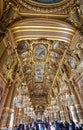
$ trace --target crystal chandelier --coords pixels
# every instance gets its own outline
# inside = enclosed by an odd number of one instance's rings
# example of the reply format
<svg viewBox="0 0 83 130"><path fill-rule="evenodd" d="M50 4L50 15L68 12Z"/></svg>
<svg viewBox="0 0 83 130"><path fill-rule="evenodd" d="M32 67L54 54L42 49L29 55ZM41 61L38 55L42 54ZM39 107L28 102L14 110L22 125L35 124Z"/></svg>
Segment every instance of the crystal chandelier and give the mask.
<svg viewBox="0 0 83 130"><path fill-rule="evenodd" d="M14 105L18 108L23 108L27 106L30 102L30 98L26 95L24 95L18 94L14 99Z"/></svg>
<svg viewBox="0 0 83 130"><path fill-rule="evenodd" d="M28 94L28 87L27 89L26 83L22 83L21 86L20 85L17 89L17 93L18 93L16 97L14 97L14 105L18 108L23 108L27 106L30 102L30 97L29 99L27 92Z"/></svg>
<svg viewBox="0 0 83 130"><path fill-rule="evenodd" d="M28 107L24 108L24 113L31 117L31 118L35 118L36 117L35 113L33 109L33 107Z"/></svg>

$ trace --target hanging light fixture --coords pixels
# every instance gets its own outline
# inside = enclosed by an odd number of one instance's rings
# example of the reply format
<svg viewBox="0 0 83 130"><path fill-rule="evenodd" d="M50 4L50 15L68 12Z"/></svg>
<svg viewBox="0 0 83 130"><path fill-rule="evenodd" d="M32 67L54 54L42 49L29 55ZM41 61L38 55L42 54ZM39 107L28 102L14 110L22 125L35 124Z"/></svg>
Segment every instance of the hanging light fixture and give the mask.
<svg viewBox="0 0 83 130"><path fill-rule="evenodd" d="M26 107L29 103L30 105L30 99L27 93L28 93L28 87L27 89L26 83L22 83L20 87L17 88L17 91L18 93L16 97L14 97L14 105L18 108L23 108Z"/></svg>
<svg viewBox="0 0 83 130"><path fill-rule="evenodd" d="M29 106L25 108L24 109L24 113L31 117L32 118L36 117L33 107L29 107Z"/></svg>
<svg viewBox="0 0 83 130"><path fill-rule="evenodd" d="M26 107L26 104L27 106L30 102L30 98L26 95L23 95L19 94L14 98L14 105L18 108L22 108Z"/></svg>

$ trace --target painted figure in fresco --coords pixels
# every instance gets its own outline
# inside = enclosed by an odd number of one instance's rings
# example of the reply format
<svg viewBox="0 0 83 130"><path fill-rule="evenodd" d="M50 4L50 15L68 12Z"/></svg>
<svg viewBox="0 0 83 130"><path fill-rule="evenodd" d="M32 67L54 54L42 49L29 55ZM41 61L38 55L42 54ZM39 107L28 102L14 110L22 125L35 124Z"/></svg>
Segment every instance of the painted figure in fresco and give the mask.
<svg viewBox="0 0 83 130"><path fill-rule="evenodd" d="M41 59L41 60L45 58L46 54L46 47L45 46L41 44L42 45L37 45L35 48L35 55L37 59Z"/></svg>

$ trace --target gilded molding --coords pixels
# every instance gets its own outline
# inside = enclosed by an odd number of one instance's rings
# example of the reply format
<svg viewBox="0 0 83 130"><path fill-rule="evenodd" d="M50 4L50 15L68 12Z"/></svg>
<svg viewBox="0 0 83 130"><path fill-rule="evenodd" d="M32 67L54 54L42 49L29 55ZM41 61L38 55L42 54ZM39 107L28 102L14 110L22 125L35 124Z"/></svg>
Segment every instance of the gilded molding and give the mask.
<svg viewBox="0 0 83 130"><path fill-rule="evenodd" d="M3 0L0 0L0 19L3 13Z"/></svg>
<svg viewBox="0 0 83 130"><path fill-rule="evenodd" d="M74 0L69 1L71 0L64 0L61 2L53 4L45 5L47 4L38 3L30 0L28 1L24 0L20 0L20 4L24 6L25 8L35 11L39 13L39 12L44 13L56 13L57 11L57 15L59 11L61 15L62 12L62 14L66 14L69 12L67 11L70 6L74 3ZM64 10L63 12L61 11Z"/></svg>
<svg viewBox="0 0 83 130"><path fill-rule="evenodd" d="M28 21L28 19L18 22L11 27L11 32L12 32L16 42L21 41L21 39L25 40L26 38L26 40L31 38L35 39L44 37L45 38L47 37L49 39L55 39L63 41L70 43L75 32L75 28L74 28L70 25L66 23L59 20L55 20L51 19L48 21L47 20L43 18L44 19L29 19ZM42 24L41 21L41 20L43 20ZM35 36L34 34L35 32ZM44 32L44 36L43 34Z"/></svg>
<svg viewBox="0 0 83 130"><path fill-rule="evenodd" d="M52 40L53 39L57 40L60 39L62 41L66 41L64 42L70 43L72 41L68 38L59 36L55 36L45 35L33 35L35 36L29 35L25 35L23 36L19 36L15 37L15 41L17 42L23 40L27 39L26 40L31 39L35 39L39 38L37 39L42 38L46 38Z"/></svg>
<svg viewBox="0 0 83 130"><path fill-rule="evenodd" d="M69 14L53 14L49 13L43 14L42 12L42 15L40 11L40 13L34 13L30 12L32 13L24 12L19 12L20 15L30 17L34 16L35 17L40 17L41 15L41 18L47 17L52 18L68 18L69 16Z"/></svg>
<svg viewBox="0 0 83 130"><path fill-rule="evenodd" d="M0 75L7 85L7 80L5 79L1 73L0 74Z"/></svg>
<svg viewBox="0 0 83 130"><path fill-rule="evenodd" d="M34 30L40 29L44 31L51 31L51 30L48 29L52 29L53 32L54 31L65 32L71 34L76 32L75 31L75 30L67 28L61 27L56 27L46 26L48 27L44 26L17 26L19 27L15 27L10 30L13 30L13 33L19 32L24 31L22 32L26 31L30 31L32 29L36 29ZM66 31L71 31L69 32ZM47 29L49 30L46 30ZM54 30L55 29L57 30ZM73 33L71 33L71 32L72 32Z"/></svg>

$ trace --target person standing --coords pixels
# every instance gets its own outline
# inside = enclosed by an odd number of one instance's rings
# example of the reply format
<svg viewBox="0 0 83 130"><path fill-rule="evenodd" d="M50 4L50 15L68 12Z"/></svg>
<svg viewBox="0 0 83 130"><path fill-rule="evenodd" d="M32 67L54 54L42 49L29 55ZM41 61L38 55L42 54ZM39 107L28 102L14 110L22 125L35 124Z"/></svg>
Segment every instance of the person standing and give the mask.
<svg viewBox="0 0 83 130"><path fill-rule="evenodd" d="M24 130L24 124L19 124L19 125L17 130Z"/></svg>

